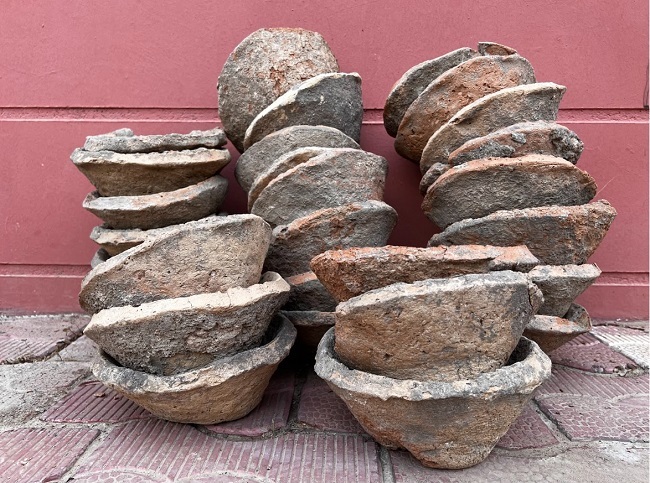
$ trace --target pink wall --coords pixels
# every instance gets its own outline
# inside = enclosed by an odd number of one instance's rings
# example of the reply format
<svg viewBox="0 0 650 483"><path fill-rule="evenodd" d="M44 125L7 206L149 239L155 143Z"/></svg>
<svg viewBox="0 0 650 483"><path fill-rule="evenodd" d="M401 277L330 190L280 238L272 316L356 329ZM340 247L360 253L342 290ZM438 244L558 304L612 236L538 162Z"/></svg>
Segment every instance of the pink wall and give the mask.
<svg viewBox="0 0 650 483"><path fill-rule="evenodd" d="M275 2L264 1L218 2L204 0L169 2L116 0L109 2L72 0L53 2L4 0L0 16L0 266L0 309L15 311L78 311L76 297L81 279L96 248L87 236L97 220L81 208L81 200L92 187L68 159L71 151L82 144L86 136L128 126L138 133L182 132L211 127L218 121L216 79L228 54L242 38L260 27L299 26L321 32L337 55L342 71L357 71L362 75L365 111L362 147L385 156L391 162L386 201L398 209L400 220L391 243L423 246L434 229L421 213L417 166L397 156L381 124L381 108L393 82L412 65L462 46L475 46L479 40L494 40L514 47L532 62L540 81L553 81L568 86L559 120L578 133L587 146L578 165L593 174L600 188L599 197L608 199L620 212L607 238L592 259L604 272L598 283L579 299L596 318L648 318L648 134L647 87L648 59L648 1L566 0L535 2L529 0L370 2L342 0ZM244 211L244 195L232 178L234 163L224 171L232 181L225 209L232 213Z"/></svg>

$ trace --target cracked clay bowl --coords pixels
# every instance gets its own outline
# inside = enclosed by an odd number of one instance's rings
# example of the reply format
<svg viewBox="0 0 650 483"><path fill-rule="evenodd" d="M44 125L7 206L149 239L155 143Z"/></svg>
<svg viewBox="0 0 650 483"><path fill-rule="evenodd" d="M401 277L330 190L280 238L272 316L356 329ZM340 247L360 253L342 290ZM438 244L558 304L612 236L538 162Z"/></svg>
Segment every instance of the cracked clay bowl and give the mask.
<svg viewBox="0 0 650 483"><path fill-rule="evenodd" d="M434 468L455 469L470 467L482 462L520 414L532 396L533 391L551 375L551 361L535 343L522 337L507 365L494 371L482 374L473 379L465 379L452 382L422 382L414 380L400 380L351 369L339 361L334 351L334 330L330 329L321 340L316 357L315 371L344 402L365 430L382 445L394 448L404 448L413 454L423 465Z"/></svg>
<svg viewBox="0 0 650 483"><path fill-rule="evenodd" d="M97 379L160 418L175 422L199 424L214 424L241 418L254 409L260 402L270 379L280 362L288 355L296 336L296 329L284 316L278 315L269 328L261 346L219 359L203 367L171 376L152 375L119 366L109 356L102 352L93 367L93 373Z"/></svg>

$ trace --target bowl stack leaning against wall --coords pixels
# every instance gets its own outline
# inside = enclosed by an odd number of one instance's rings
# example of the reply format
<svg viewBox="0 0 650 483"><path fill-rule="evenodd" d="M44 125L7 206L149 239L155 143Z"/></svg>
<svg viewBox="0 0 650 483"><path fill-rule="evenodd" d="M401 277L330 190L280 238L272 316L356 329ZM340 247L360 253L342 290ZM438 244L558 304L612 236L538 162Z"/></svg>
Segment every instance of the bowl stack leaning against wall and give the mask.
<svg viewBox="0 0 650 483"><path fill-rule="evenodd" d="M364 151L359 147L363 111L360 76L355 73L340 73L336 58L321 35L304 29L273 28L256 31L241 42L230 55L222 70L218 84L220 116L229 139L242 154L238 160L235 173L238 182L247 194L248 210L266 220L274 229L265 268L281 274L291 284L291 294L282 311L297 326L299 339L308 347L315 348L322 335L334 322L333 310L337 304L310 269L309 262L316 255L329 249L385 245L397 219L396 211L382 201L388 165L384 158Z"/></svg>
<svg viewBox="0 0 650 483"><path fill-rule="evenodd" d="M95 377L159 417L183 423L211 424L241 418L257 406L276 367L288 354L295 339L296 329L277 311L287 300L290 286L277 272L261 273L271 238L271 227L256 215L215 216L226 192L227 181L217 174L230 160L223 131L218 129L182 135L135 136L128 130L88 138L84 149L73 152L73 162L98 189L86 198L84 206L103 218L106 224L93 230L93 238L104 247L104 254L83 281L79 298L82 308L93 315L84 333L101 347L100 357L93 367Z"/></svg>
<svg viewBox="0 0 650 483"><path fill-rule="evenodd" d="M575 166L583 150L583 144L575 133L556 122L559 105L566 88L549 82L537 82L531 64L513 49L496 43L481 42L477 50L462 48L413 67L396 83L387 99L384 112L386 129L395 139L395 149L406 158L419 163L422 175L420 190L424 197L422 208L431 221L444 231L431 237L429 246L480 244L504 246L526 245L541 263L530 274L544 294L545 302L525 334L540 343L547 353L592 327L589 315L573 301L601 275L598 267L587 263L607 232L617 212L606 200L593 201L598 189L590 175Z"/></svg>

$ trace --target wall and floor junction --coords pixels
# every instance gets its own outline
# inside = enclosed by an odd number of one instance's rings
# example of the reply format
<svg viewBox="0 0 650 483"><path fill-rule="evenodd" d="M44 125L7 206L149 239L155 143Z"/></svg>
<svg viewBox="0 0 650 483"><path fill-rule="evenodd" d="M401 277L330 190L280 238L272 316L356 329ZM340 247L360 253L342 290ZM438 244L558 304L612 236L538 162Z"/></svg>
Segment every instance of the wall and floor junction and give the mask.
<svg viewBox="0 0 650 483"><path fill-rule="evenodd" d="M591 260L604 271L600 279L579 300L595 318L648 318L648 3L640 0L622 2L592 1L473 1L353 2L340 0L276 2L254 0L243 2L181 1L160 3L152 0L100 2L71 1L49 3L9 0L0 7L0 266L0 310L12 312L49 312L78 311L77 291L96 247L87 236L99 220L81 208L81 202L92 187L68 159L73 149L83 144L86 136L130 126L137 134L177 132L212 128L218 121L216 80L229 52L248 34L261 27L301 27L321 32L338 58L342 72L359 72L363 79L364 115L361 147L386 157L391 162L385 200L397 209L400 217L391 244L423 246L435 230L420 210L419 167L397 155L381 123L384 100L394 82L411 66L463 46L475 47L478 41L489 40L511 46L531 61L539 81L551 81L567 86L558 121L576 132L586 145L578 166L592 174L599 186L597 198L609 199L619 214L604 242ZM223 171L232 183L224 209L232 214L245 211L244 194L233 178L234 162Z"/></svg>

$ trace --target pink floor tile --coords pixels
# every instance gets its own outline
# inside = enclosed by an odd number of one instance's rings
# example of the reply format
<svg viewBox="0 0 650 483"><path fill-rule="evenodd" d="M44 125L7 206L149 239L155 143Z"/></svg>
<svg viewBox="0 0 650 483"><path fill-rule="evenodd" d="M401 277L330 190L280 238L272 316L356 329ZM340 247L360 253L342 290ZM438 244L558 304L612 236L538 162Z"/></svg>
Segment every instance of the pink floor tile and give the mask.
<svg viewBox="0 0 650 483"><path fill-rule="evenodd" d="M53 406L41 416L41 420L54 422L91 423L101 422L106 423L114 423L137 419L154 417L147 411L118 393L98 382L94 381L81 384L77 389Z"/></svg>
<svg viewBox="0 0 650 483"><path fill-rule="evenodd" d="M93 361L97 357L99 349L93 341L86 336L82 336L60 351L54 358L56 360L68 361L89 362Z"/></svg>
<svg viewBox="0 0 650 483"><path fill-rule="evenodd" d="M559 368L553 368L552 376L536 390L534 397L539 400L543 396L551 394L568 394L594 396L606 399L622 396L647 394L649 389L648 374L635 377L622 377L610 375L604 375L590 374L574 370Z"/></svg>
<svg viewBox="0 0 650 483"><path fill-rule="evenodd" d="M647 465L647 448L631 448L627 450L627 457L632 461L637 460L636 464L622 464L619 456L613 456L605 449L576 447L568 449L560 454L551 453L534 457L521 457L494 451L482 462L472 467L459 470L447 470L426 468L408 453L404 451L391 451L390 455L394 472L395 483L498 483L546 482L550 483L567 482L644 482L648 480Z"/></svg>
<svg viewBox="0 0 650 483"><path fill-rule="evenodd" d="M591 334L583 334L550 353L551 360L555 364L571 367L591 372L597 373L614 374L612 373L625 374L631 370L639 369L639 366L632 360L613 350L601 342Z"/></svg>
<svg viewBox="0 0 650 483"><path fill-rule="evenodd" d="M650 339L648 333L647 324L643 330L614 326L603 326L595 327L592 332L597 338L612 348L633 360L642 367L646 369L650 368Z"/></svg>
<svg viewBox="0 0 650 483"><path fill-rule="evenodd" d="M114 429L74 475L74 483L107 481L204 482L246 481L291 483L296 482L322 482L326 483L347 482L381 482L381 476L375 444L357 435L289 434L269 439L249 441L236 441L213 438L190 426L151 419L131 422Z"/></svg>
<svg viewBox="0 0 650 483"><path fill-rule="evenodd" d="M87 429L74 429L62 428L60 429L23 429L8 431L0 433L0 481L10 482L58 481L61 476L68 471L98 435L99 431Z"/></svg>
<svg viewBox="0 0 650 483"><path fill-rule="evenodd" d="M535 410L532 403L526 407L521 415L512 425L508 431L498 442L496 446L508 449L518 449L539 448L553 445L558 442L556 438L550 430L542 420L540 416Z"/></svg>
<svg viewBox="0 0 650 483"><path fill-rule="evenodd" d="M544 398L538 403L545 414L557 424L559 429L565 433L570 439L578 441L603 440L610 440L632 442L647 442L650 423L648 416L648 395L623 397L622 399L606 400L589 396L569 395L557 395Z"/></svg>
<svg viewBox="0 0 650 483"><path fill-rule="evenodd" d="M53 316L0 317L0 364L12 364L40 360L62 348L81 335L83 329L90 319L86 316L80 315L60 315Z"/></svg>
<svg viewBox="0 0 650 483"><path fill-rule="evenodd" d="M40 414L62 398L90 373L87 364L75 362L56 362L46 361L31 363L0 365L0 425L15 425L29 420Z"/></svg>
<svg viewBox="0 0 650 483"><path fill-rule="evenodd" d="M622 377L611 375L599 375L564 369L554 369L551 378L536 391L535 398L541 409L571 440L583 440L647 441L649 424L648 413L649 382L647 374L635 377Z"/></svg>
<svg viewBox="0 0 650 483"><path fill-rule="evenodd" d="M364 431L342 400L334 394L324 381L314 374L310 374L302 390L298 415L298 421L305 424L318 429L329 431L349 433L364 433Z"/></svg>

